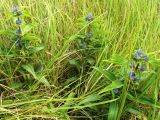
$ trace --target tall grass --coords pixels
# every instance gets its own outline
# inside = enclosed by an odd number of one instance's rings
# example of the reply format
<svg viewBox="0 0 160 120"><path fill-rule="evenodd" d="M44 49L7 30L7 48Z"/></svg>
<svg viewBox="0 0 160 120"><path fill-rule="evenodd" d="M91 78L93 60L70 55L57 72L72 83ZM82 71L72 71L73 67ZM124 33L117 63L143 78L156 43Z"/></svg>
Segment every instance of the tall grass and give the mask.
<svg viewBox="0 0 160 120"><path fill-rule="evenodd" d="M160 120L159 88L160 84L159 79L159 67L160 63L159 59L160 25L160 15L159 0L22 0L0 0L0 69L0 88L1 92L0 103L0 118L3 120L53 120L86 120L118 120L122 119L127 120L131 119L148 120ZM4 30L14 30L16 26L13 22L11 15L11 11L16 4L26 13L25 22L32 25L32 29L30 32L36 35L31 45L36 46L41 46L34 55L30 56L28 52L21 51L20 55L15 55L14 50L9 44L12 36L10 36L8 32L4 34ZM142 81L135 83L128 78L129 65L133 54L136 49L142 49L149 57L149 62L147 65L146 71L142 73ZM91 48L86 49L80 48L78 41L85 36L87 29L92 26L93 35L91 41L96 39L96 44L101 46L96 48L90 43ZM89 13L93 13L93 20L89 21L84 20ZM124 80L122 83L117 82L120 76ZM114 93L115 88L119 88L119 94Z"/></svg>

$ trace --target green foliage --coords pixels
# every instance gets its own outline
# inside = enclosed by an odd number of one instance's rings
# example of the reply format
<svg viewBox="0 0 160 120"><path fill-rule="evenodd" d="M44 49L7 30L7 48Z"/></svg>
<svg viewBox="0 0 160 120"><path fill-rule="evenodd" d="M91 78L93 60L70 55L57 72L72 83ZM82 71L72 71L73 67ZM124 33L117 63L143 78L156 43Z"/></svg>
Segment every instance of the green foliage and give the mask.
<svg viewBox="0 0 160 120"><path fill-rule="evenodd" d="M119 120L123 119L132 120L160 120L160 108L159 95L160 82L159 67L160 63L159 54L159 30L160 26L159 5L159 0L134 0L130 1L120 0L99 0L95 1L79 0L41 0L23 1L17 0L10 2L6 2L6 0L0 0L1 5L0 8L0 87L1 94L0 101L0 119L5 120L53 120L57 119L64 120L76 120L80 119L93 120ZM19 6L14 7L16 4Z"/></svg>
<svg viewBox="0 0 160 120"><path fill-rule="evenodd" d="M112 90L116 88L119 88L123 86L123 84L121 84L119 80L116 80L114 81L100 91L99 94L101 94L108 91Z"/></svg>

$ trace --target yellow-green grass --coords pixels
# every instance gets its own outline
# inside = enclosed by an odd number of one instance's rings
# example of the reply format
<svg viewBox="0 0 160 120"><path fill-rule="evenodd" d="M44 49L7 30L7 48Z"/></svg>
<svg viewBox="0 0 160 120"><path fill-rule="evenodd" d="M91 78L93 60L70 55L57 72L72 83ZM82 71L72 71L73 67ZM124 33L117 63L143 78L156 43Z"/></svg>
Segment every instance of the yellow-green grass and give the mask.
<svg viewBox="0 0 160 120"><path fill-rule="evenodd" d="M32 64L43 64L44 69L41 71L40 76L45 77L50 85L49 87L44 85L39 82L36 82L26 88L23 87L18 89L10 87L8 84L16 82L20 80L15 73L21 66L19 65L24 58L20 55L20 60L17 65L11 65L13 61L18 60L15 58L10 58L8 54L2 54L3 48L1 46L7 46L10 40L10 36L4 35L0 36L0 83L1 92L0 107L0 118L3 120L38 120L42 119L47 120L71 120L87 119L92 120L118 120L123 119L127 120L131 119L148 120L160 120L160 104L157 103L159 95L159 77L159 60L160 34L160 2L157 0L6 0L0 0L0 31L8 29L14 30L16 26L10 18L10 15L14 5L18 5L23 10L27 11L31 18L27 20L33 24L32 34L33 33L41 40L40 44L44 46L44 49L32 57ZM99 97L99 93L106 85L111 80L105 79L104 80L103 73L95 68L105 68L112 71L117 72L116 69L120 68L114 64L106 61L110 60L113 55L117 54L122 57L129 60L135 49L142 49L152 58L156 58L156 62L153 66L148 65L148 69L151 68L152 72L150 72L147 80L142 83L146 85L140 85L139 90L145 90L137 97L130 95L128 87L130 83L128 79L124 82L122 93L117 97L116 97L108 91L102 95L103 99ZM93 34L100 36L98 40L104 45L94 56L96 59L94 66L87 72L82 69L80 75L72 80L66 77L66 76L70 70L70 66L68 66L68 61L72 59L81 59L80 50L76 48L76 40L78 35L84 33L88 26L93 24L94 26ZM93 14L94 19L86 24L84 20L89 13ZM154 103L149 102L147 95L153 99ZM25 73L32 77L29 73ZM105 113L100 111L105 111Z"/></svg>

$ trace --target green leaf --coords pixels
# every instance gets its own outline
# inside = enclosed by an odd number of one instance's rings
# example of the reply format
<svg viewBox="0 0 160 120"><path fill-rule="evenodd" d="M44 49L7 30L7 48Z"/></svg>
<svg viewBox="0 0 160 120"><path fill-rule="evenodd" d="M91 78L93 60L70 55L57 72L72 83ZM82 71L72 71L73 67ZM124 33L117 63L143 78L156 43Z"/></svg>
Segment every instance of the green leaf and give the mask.
<svg viewBox="0 0 160 120"><path fill-rule="evenodd" d="M156 115L156 119L154 120L160 120L160 112L159 110L157 117Z"/></svg>
<svg viewBox="0 0 160 120"><path fill-rule="evenodd" d="M126 59L123 57L119 55L115 54L114 55L113 54L110 62L118 65L122 65L123 66L127 64L127 59Z"/></svg>
<svg viewBox="0 0 160 120"><path fill-rule="evenodd" d="M64 86L70 85L69 84L79 78L75 77L72 77L67 79L66 79L64 83Z"/></svg>
<svg viewBox="0 0 160 120"><path fill-rule="evenodd" d="M23 36L24 35L30 31L31 31L32 27L32 25L28 25L30 24L23 26L21 27L22 31Z"/></svg>
<svg viewBox="0 0 160 120"><path fill-rule="evenodd" d="M4 35L15 34L15 32L11 30L0 30L0 35Z"/></svg>
<svg viewBox="0 0 160 120"><path fill-rule="evenodd" d="M105 71L103 72L105 77L108 78L108 79L113 81L117 79L115 75L111 72L107 70L103 70Z"/></svg>
<svg viewBox="0 0 160 120"><path fill-rule="evenodd" d="M34 47L31 51L32 53L36 53L44 49L44 46L37 46L39 47Z"/></svg>
<svg viewBox="0 0 160 120"><path fill-rule="evenodd" d="M140 76L140 81L139 79L140 82L144 81L148 79L151 79L154 73L155 74L156 74L155 71L150 71L152 70L148 71L143 71ZM143 84L142 85L143 87Z"/></svg>
<svg viewBox="0 0 160 120"><path fill-rule="evenodd" d="M50 85L48 81L45 77L46 76L43 76L37 75L32 65L30 64L26 64L28 65L23 65L22 67L31 74L33 75L34 79L42 83L47 86L51 86Z"/></svg>
<svg viewBox="0 0 160 120"><path fill-rule="evenodd" d="M32 74L35 79L37 79L37 77L33 67L31 64L26 64L28 65L23 65L22 67L31 74Z"/></svg>
<svg viewBox="0 0 160 120"><path fill-rule="evenodd" d="M23 83L16 81L18 82L13 82L8 86L11 87L13 89L17 89L23 86Z"/></svg>
<svg viewBox="0 0 160 120"><path fill-rule="evenodd" d="M117 120L117 116L119 109L117 101L115 101L111 103L110 104L108 116L108 120Z"/></svg>
<svg viewBox="0 0 160 120"><path fill-rule="evenodd" d="M155 102L151 97L145 96L143 94L143 96L139 98L135 97L130 94L127 95L129 96L127 96L129 100L135 101L135 102L147 105L158 108L160 108L160 103L157 102L156 104Z"/></svg>
<svg viewBox="0 0 160 120"><path fill-rule="evenodd" d="M88 104L90 103L93 102L100 100L101 96L97 95L90 95L88 96L77 105Z"/></svg>
<svg viewBox="0 0 160 120"><path fill-rule="evenodd" d="M75 94L76 93L72 92L68 95L67 99L69 100L66 100L63 106L61 106L65 108L66 107L70 107L73 103L72 99L71 101L70 99L74 98ZM68 109L63 109L65 110L61 110L61 112L67 115L67 113Z"/></svg>
<svg viewBox="0 0 160 120"><path fill-rule="evenodd" d="M160 66L160 59L150 58L149 63L157 67L158 66Z"/></svg>
<svg viewBox="0 0 160 120"><path fill-rule="evenodd" d="M135 115L142 115L143 113L139 110L138 109L133 107L134 106L129 106L126 110L126 111Z"/></svg>
<svg viewBox="0 0 160 120"><path fill-rule="evenodd" d="M79 72L80 70L80 65L78 61L74 59L70 59L72 60L69 60L69 64L75 66Z"/></svg>
<svg viewBox="0 0 160 120"><path fill-rule="evenodd" d="M144 95L148 89L152 87L152 83L153 85L157 79L157 74L156 74L152 72L151 74L151 72L147 74L150 75L148 77L143 83L142 81L140 85L139 86L139 90L143 92L137 97L140 97ZM146 74L146 76L147 76L147 75Z"/></svg>
<svg viewBox="0 0 160 120"><path fill-rule="evenodd" d="M110 91L116 88L119 88L123 86L123 84L120 84L122 83L118 80L113 81L111 84L110 84L101 90L98 94L100 94L104 93L108 91Z"/></svg>
<svg viewBox="0 0 160 120"><path fill-rule="evenodd" d="M36 42L34 41L38 42L41 42L40 38L33 34L26 34L25 36L24 34L23 40L28 40Z"/></svg>
<svg viewBox="0 0 160 120"><path fill-rule="evenodd" d="M101 69L102 68L92 67L104 75L106 79L107 78L109 80L113 81L117 79L115 75L111 72L110 71Z"/></svg>
<svg viewBox="0 0 160 120"><path fill-rule="evenodd" d="M38 81L42 83L47 86L51 86L50 85L48 81L45 77L46 76L41 76L43 77L38 78Z"/></svg>
<svg viewBox="0 0 160 120"><path fill-rule="evenodd" d="M90 65L93 65L95 62L96 61L92 58L88 58L87 61Z"/></svg>

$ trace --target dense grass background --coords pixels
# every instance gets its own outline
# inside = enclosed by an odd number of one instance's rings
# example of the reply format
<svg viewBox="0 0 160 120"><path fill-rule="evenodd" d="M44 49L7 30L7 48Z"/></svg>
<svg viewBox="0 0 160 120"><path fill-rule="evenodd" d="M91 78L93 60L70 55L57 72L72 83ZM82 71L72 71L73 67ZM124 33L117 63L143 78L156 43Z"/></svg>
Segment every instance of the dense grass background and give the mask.
<svg viewBox="0 0 160 120"><path fill-rule="evenodd" d="M0 61L0 88L1 92L0 101L0 118L3 120L57 120L115 120L137 120L160 120L160 115L159 91L160 83L159 67L160 65L159 55L160 39L160 4L159 0L6 0L0 0ZM43 46L45 48L31 56L26 52L22 51L17 55L9 44L12 37L8 33L3 30L15 30L16 26L11 16L11 11L16 4L26 13L24 21L32 26L30 33L37 35L31 43L31 48L35 46ZM129 63L132 53L137 49L142 49L149 57L149 63L147 63L147 70L143 74L142 81L134 84L128 78ZM100 44L101 47L85 51L86 50L77 47L79 37L84 37L88 28L91 24L93 33L92 40L96 40L96 44ZM84 20L89 13L93 13L94 20L87 22ZM119 76L125 80L122 84L115 82ZM112 90L119 87L119 93L115 95ZM41 76L36 79L36 75ZM88 64L86 61L90 61ZM34 41L39 40L39 42Z"/></svg>

